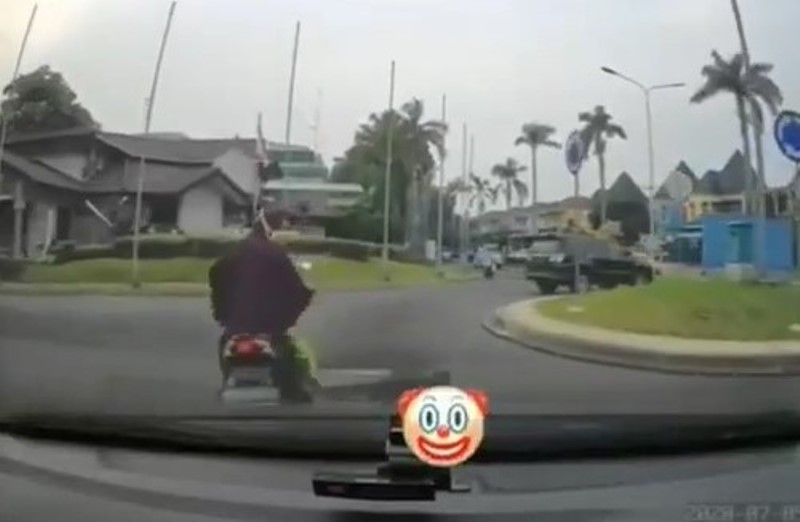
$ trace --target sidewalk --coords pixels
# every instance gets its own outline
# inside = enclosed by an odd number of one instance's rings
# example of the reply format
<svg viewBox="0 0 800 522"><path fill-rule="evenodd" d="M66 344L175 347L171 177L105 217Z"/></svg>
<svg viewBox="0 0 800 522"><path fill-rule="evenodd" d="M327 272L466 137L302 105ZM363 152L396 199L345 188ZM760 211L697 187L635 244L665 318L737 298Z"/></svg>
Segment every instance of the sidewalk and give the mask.
<svg viewBox="0 0 800 522"><path fill-rule="evenodd" d="M702 374L777 375L800 374L800 341L788 340L751 342L700 340L622 332L574 324L544 317L535 307L542 298L515 303L497 310L494 315L484 326L494 334L532 348L563 356L595 362L661 371Z"/></svg>

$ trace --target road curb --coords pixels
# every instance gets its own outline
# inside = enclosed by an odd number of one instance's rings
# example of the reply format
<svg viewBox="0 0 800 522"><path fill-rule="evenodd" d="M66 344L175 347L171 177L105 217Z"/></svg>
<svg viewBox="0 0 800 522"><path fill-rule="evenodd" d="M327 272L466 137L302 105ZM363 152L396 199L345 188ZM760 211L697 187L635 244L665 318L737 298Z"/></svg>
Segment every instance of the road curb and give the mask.
<svg viewBox="0 0 800 522"><path fill-rule="evenodd" d="M665 373L678 374L732 376L777 376L800 375L800 354L752 355L696 355L659 352L648 349L596 341L570 334L555 334L522 322L509 313L509 309L522 303L516 303L497 310L483 322L483 327L493 335L531 349L571 359L620 367ZM569 327L568 323L558 321ZM549 323L555 321L548 318Z"/></svg>

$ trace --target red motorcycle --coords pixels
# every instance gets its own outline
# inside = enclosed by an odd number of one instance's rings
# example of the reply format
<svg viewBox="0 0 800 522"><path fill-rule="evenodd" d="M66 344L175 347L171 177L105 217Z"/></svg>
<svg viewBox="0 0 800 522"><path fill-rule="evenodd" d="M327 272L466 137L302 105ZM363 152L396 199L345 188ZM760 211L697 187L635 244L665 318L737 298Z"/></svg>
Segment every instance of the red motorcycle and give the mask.
<svg viewBox="0 0 800 522"><path fill-rule="evenodd" d="M223 378L222 395L231 390L235 390L259 388L267 390L277 390L280 399L296 402L310 402L313 398L313 391L315 382L308 369L301 366L295 354L291 337L273 339L265 335L237 335L223 341L220 356L220 362Z"/></svg>

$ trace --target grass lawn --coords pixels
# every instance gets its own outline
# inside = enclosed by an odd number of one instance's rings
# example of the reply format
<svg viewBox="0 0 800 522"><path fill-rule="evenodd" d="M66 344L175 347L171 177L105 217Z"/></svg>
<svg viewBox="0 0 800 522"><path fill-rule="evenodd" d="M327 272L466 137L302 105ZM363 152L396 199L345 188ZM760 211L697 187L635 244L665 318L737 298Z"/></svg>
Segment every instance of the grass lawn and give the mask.
<svg viewBox="0 0 800 522"><path fill-rule="evenodd" d="M461 269L449 269L444 280L439 278L434 268L419 265L391 262L389 266L391 278L389 282L384 281L382 263L377 259L361 262L325 257L308 257L312 262L312 269L301 272L311 286L319 290L341 290L407 286L431 284L474 277L474 272ZM131 265L129 260L113 259L96 259L68 263L60 265L31 265L24 275L23 283L34 283L30 292L35 293L38 286L42 293L72 293L86 289L82 293L101 293L116 294L128 292L129 288ZM194 295L205 292L208 270L213 260L193 258L177 258L162 260L144 260L140 261L141 293L161 293ZM18 290L22 285L12 285Z"/></svg>
<svg viewBox="0 0 800 522"><path fill-rule="evenodd" d="M800 334L790 330L790 325L800 324L800 287L795 285L775 286L759 286L718 279L706 279L702 280L664 277L647 286L637 287L623 287L607 292L600 292L550 301L539 305L538 310L547 317L588 325L639 333L706 339L749 340L800 339Z"/></svg>

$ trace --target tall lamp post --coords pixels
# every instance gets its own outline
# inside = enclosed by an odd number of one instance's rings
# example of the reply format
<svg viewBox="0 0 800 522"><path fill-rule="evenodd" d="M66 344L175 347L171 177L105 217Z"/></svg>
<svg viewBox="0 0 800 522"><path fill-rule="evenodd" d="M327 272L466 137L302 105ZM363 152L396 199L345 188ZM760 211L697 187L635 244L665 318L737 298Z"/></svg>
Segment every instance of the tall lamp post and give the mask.
<svg viewBox="0 0 800 522"><path fill-rule="evenodd" d="M139 268L139 249L141 237L140 227L141 229L144 182L146 172L144 155L140 156L139 172L137 182L134 215L134 224L132 250L132 270L131 279L132 287L136 288L140 287ZM171 4L157 59L149 96L147 100L144 130L145 136L149 134L157 89L160 71L177 1L173 0Z"/></svg>
<svg viewBox="0 0 800 522"><path fill-rule="evenodd" d="M648 199L650 230L650 236L655 236L655 219L654 206L655 184L654 159L654 150L652 128L652 120L650 96L653 91L658 90L684 87L685 83L669 83L646 86L640 82L609 67L604 66L600 69L605 73L618 77L634 85L640 89L644 95L645 101L646 120L648 145L648 164L649 176Z"/></svg>

